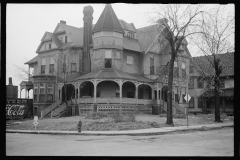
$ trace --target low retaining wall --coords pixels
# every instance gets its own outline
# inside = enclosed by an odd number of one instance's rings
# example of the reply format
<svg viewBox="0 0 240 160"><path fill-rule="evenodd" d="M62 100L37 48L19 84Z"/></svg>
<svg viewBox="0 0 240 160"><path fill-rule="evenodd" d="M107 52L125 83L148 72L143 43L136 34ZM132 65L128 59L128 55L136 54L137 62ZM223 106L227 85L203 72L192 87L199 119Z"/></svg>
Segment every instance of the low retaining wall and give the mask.
<svg viewBox="0 0 240 160"><path fill-rule="evenodd" d="M142 105L124 104L121 105L117 104L85 104L81 104L78 106L72 106L72 115L79 115L79 113L83 113L92 112L95 110L97 112L106 112L117 111L130 112L137 111L142 113L151 114L152 114L152 105Z"/></svg>

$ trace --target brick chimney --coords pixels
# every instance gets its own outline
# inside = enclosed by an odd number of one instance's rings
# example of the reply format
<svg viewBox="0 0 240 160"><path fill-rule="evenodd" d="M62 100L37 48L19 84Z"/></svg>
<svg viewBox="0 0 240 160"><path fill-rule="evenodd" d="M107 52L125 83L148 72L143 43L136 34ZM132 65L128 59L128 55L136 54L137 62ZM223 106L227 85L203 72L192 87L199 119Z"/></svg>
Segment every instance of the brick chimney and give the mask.
<svg viewBox="0 0 240 160"><path fill-rule="evenodd" d="M60 20L60 24L61 23L66 25L66 21Z"/></svg>
<svg viewBox="0 0 240 160"><path fill-rule="evenodd" d="M91 70L91 64L90 53L90 49L89 45L92 44L92 29L93 11L94 11L92 6L85 6L83 10L84 17L83 18L84 24L83 41L84 52L83 55L83 72L90 72Z"/></svg>
<svg viewBox="0 0 240 160"><path fill-rule="evenodd" d="M9 77L9 85L13 86L11 85L13 85L12 81L12 77Z"/></svg>

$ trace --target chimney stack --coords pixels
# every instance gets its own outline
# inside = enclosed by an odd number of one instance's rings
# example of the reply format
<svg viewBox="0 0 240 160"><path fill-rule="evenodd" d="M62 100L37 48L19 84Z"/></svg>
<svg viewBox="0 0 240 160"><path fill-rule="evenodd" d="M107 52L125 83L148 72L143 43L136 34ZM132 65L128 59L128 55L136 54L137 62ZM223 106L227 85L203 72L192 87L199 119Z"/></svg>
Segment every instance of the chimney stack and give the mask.
<svg viewBox="0 0 240 160"><path fill-rule="evenodd" d="M66 21L60 20L60 24L61 23L66 25Z"/></svg>
<svg viewBox="0 0 240 160"><path fill-rule="evenodd" d="M90 50L90 44L92 44L92 29L93 11L94 11L92 6L85 6L83 10L84 17L83 18L84 23L83 40L83 45L84 49L83 54L83 72L85 72L86 73L91 71L91 67Z"/></svg>
<svg viewBox="0 0 240 160"><path fill-rule="evenodd" d="M9 77L9 85L13 86L11 85L13 85L12 81L12 77Z"/></svg>

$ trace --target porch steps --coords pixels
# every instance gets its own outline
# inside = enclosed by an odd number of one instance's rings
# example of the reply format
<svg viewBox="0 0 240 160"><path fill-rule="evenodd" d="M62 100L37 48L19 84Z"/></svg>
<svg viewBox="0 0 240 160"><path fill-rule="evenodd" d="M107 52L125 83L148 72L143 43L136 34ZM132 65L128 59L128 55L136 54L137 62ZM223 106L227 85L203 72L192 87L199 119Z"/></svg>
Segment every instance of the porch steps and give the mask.
<svg viewBox="0 0 240 160"><path fill-rule="evenodd" d="M173 101L172 102L172 107L176 109L176 113L174 113L174 109L172 110L173 114L180 113L184 114L185 115L186 114L185 111L184 107L181 106ZM167 111L167 103L165 101L161 100L160 99L161 104L164 103L163 111L164 110L166 113Z"/></svg>
<svg viewBox="0 0 240 160"><path fill-rule="evenodd" d="M66 103L63 103L63 104L59 106L59 107L52 111L51 115L51 119L53 117L61 117L62 113L66 111L67 105L66 107ZM68 105L71 105L72 100L69 100L68 103Z"/></svg>
<svg viewBox="0 0 240 160"><path fill-rule="evenodd" d="M57 107L61 102L61 99L60 99L56 101L48 107L46 108L42 111L41 112L41 118L44 118L47 114L51 113L51 111Z"/></svg>

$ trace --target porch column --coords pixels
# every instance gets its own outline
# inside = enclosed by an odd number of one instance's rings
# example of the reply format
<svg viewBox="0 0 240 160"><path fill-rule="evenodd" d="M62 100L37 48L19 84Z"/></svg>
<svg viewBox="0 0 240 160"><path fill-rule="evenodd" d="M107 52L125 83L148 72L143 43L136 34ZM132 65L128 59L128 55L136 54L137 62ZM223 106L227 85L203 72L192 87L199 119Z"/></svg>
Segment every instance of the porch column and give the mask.
<svg viewBox="0 0 240 160"><path fill-rule="evenodd" d="M94 102L96 105L96 98L97 86L96 79L94 79Z"/></svg>
<svg viewBox="0 0 240 160"><path fill-rule="evenodd" d="M159 104L159 91L158 82L157 85L157 104Z"/></svg>
<svg viewBox="0 0 240 160"><path fill-rule="evenodd" d="M155 99L154 88L155 87L151 87L152 89L152 100L154 100Z"/></svg>
<svg viewBox="0 0 240 160"><path fill-rule="evenodd" d="M77 85L75 83L75 99L77 99L77 86L76 88Z"/></svg>
<svg viewBox="0 0 240 160"><path fill-rule="evenodd" d="M60 99L62 99L62 88L60 88Z"/></svg>
<svg viewBox="0 0 240 160"><path fill-rule="evenodd" d="M137 84L134 83L136 88L135 94L136 104L138 104L138 88Z"/></svg>
<svg viewBox="0 0 240 160"><path fill-rule="evenodd" d="M27 98L27 91L25 87L25 98Z"/></svg>
<svg viewBox="0 0 240 160"><path fill-rule="evenodd" d="M122 104L122 80L119 81L120 94L120 104Z"/></svg>
<svg viewBox="0 0 240 160"><path fill-rule="evenodd" d="M78 91L79 89L78 94L78 98L80 98L80 87L81 83L78 87Z"/></svg>

